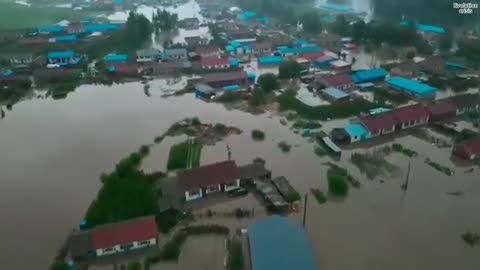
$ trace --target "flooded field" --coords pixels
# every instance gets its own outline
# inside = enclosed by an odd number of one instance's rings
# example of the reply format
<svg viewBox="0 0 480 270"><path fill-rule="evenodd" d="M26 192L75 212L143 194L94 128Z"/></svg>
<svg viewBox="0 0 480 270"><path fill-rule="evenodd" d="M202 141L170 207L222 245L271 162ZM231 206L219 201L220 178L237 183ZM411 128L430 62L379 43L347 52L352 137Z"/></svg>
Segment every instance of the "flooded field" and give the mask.
<svg viewBox="0 0 480 270"><path fill-rule="evenodd" d="M265 159L274 176L285 175L299 192L306 193L311 187L327 189L324 161L329 161L329 157L319 158L314 153L312 144L282 124L278 116L267 114L256 116L238 111L227 111L222 105L203 103L190 94L181 97L161 98L163 81L152 81L151 96L146 96L141 83L130 83L112 86L82 86L64 100L36 99L22 102L14 106L0 122L0 211L5 215L0 227L4 245L11 247L0 254L4 267L13 269L46 268L59 245L71 228L77 225L99 188L99 174L111 170L116 162L166 130L172 123L187 117L197 116L205 123L223 123L241 128L244 132L240 135L233 135L214 146L205 146L201 159L202 164L225 160L227 156L227 144L231 147L233 159L240 165L247 164L258 156ZM423 157L412 158L410 189L405 193L399 188L405 178L408 157L394 153L386 158L402 169L401 174L395 179L384 178L384 182L367 180L348 159L352 152L365 152L363 148L345 151L339 165L345 167L361 181L362 189L352 189L345 201L330 201L320 207L313 199L309 204L307 228L321 269L399 269L413 269L419 266L428 269L475 269L480 267L479 253L462 242L460 235L469 229L478 231L480 227L480 216L476 215L480 201L480 175L478 167L473 173L464 173L466 168L456 167L450 159L450 148L441 149L411 136L397 138L396 141L445 166L455 169L455 176L447 176L426 165ZM144 164L145 171L164 170L170 145L185 138L180 137L168 139L152 149L152 153ZM263 129L266 135L265 142L253 142L250 136L251 129ZM276 144L283 140L292 145L291 153L283 154ZM339 126L347 120L324 122L325 131ZM14 260L18 250L29 260ZM445 193L461 191L463 196L452 196ZM392 140L373 144L368 147L378 147ZM18 239L30 239L29 246Z"/></svg>

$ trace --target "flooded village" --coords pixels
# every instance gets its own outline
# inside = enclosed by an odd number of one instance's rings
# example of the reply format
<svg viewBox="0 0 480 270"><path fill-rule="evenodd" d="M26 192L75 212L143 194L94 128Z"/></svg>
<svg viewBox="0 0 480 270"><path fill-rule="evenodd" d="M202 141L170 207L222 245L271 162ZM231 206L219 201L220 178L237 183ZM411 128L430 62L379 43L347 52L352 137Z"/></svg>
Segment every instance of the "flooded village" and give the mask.
<svg viewBox="0 0 480 270"><path fill-rule="evenodd" d="M0 231L8 248L0 257L8 269L223 269L227 270L290 269L479 269L480 217L476 214L480 200L480 92L480 68L474 56L479 34L475 26L457 31L450 27L404 18L393 23L373 12L373 1L280 1L272 8L270 0L262 0L263 6L249 1L166 0L114 1L78 1L74 3L0 2L1 6L17 10L31 8L63 10L57 20L0 28L0 208L4 216ZM296 21L286 20L280 13L293 9Z"/></svg>

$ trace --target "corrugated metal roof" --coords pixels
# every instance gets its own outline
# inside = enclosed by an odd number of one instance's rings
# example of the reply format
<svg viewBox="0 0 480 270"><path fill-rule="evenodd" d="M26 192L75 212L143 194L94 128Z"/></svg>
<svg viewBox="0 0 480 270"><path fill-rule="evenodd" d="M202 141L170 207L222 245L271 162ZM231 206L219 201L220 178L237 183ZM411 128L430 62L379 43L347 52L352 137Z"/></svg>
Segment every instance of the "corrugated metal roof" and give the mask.
<svg viewBox="0 0 480 270"><path fill-rule="evenodd" d="M283 57L279 56L263 56L258 58L258 63L262 65L273 64L279 64L283 62Z"/></svg>
<svg viewBox="0 0 480 270"><path fill-rule="evenodd" d="M49 57L47 58L70 58L74 56L74 51L56 51L52 52L49 52L47 56Z"/></svg>
<svg viewBox="0 0 480 270"><path fill-rule="evenodd" d="M249 227L249 239L251 254L252 270L290 270L294 269L309 270L313 270L317 269L313 254L308 240L305 231L301 225L285 217L275 216L270 216L254 224Z"/></svg>
<svg viewBox="0 0 480 270"><path fill-rule="evenodd" d="M410 94L421 95L425 95L434 93L437 89L429 85L421 83L417 81L404 78L400 77L391 77L391 78L387 80L388 85L394 88L405 91L409 92Z"/></svg>
<svg viewBox="0 0 480 270"><path fill-rule="evenodd" d="M240 175L237 167L234 161L228 160L230 161L225 161L211 164L196 168L188 170L181 171L177 174L178 178L179 186L182 191L190 191L195 189L207 187L211 185L216 185L232 181L239 179Z"/></svg>
<svg viewBox="0 0 480 270"><path fill-rule="evenodd" d="M338 89L333 87L330 87L323 90L321 91L325 94L329 96L334 98L335 99L340 99L345 98L349 96L348 94Z"/></svg>
<svg viewBox="0 0 480 270"><path fill-rule="evenodd" d="M128 55L124 54L109 54L105 56L104 60L107 62L124 62L128 60Z"/></svg>
<svg viewBox="0 0 480 270"><path fill-rule="evenodd" d="M347 126L344 128L346 132L351 136L349 137L360 137L365 136L368 132L366 128L361 124L355 123L356 124L351 124Z"/></svg>
<svg viewBox="0 0 480 270"><path fill-rule="evenodd" d="M356 72L352 77L353 81L356 83L361 83L370 81L375 80L382 79L387 75L387 71L385 69L381 68L377 68L375 69L365 70Z"/></svg>

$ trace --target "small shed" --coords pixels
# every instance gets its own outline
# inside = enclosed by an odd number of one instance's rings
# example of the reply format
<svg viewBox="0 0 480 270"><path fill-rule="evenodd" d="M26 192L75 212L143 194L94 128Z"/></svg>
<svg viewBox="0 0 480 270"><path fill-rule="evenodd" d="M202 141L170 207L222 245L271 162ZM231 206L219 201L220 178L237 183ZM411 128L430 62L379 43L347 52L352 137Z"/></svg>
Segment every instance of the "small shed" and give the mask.
<svg viewBox="0 0 480 270"><path fill-rule="evenodd" d="M195 93L197 98L205 99L206 100L210 100L216 96L216 90L206 84L199 84L195 85Z"/></svg>
<svg viewBox="0 0 480 270"><path fill-rule="evenodd" d="M309 270L314 270L318 269L315 261L311 247L304 229L301 225L286 217L274 216L270 216L252 225L248 228L248 240L250 248L251 266L252 270L290 270L294 269Z"/></svg>
<svg viewBox="0 0 480 270"><path fill-rule="evenodd" d="M297 191L292 187L287 179L283 176L280 176L273 179L272 180L273 183L283 197L287 202L292 203L301 200L301 198Z"/></svg>
<svg viewBox="0 0 480 270"><path fill-rule="evenodd" d="M343 102L347 102L351 99L350 98L349 94L346 93L339 89L331 87L330 87L323 90L321 90L321 94L328 100L333 103Z"/></svg>
<svg viewBox="0 0 480 270"><path fill-rule="evenodd" d="M344 128L350 139L350 142L354 142L366 140L368 137L368 132L367 130L362 124L358 123L352 123L354 124L350 124Z"/></svg>

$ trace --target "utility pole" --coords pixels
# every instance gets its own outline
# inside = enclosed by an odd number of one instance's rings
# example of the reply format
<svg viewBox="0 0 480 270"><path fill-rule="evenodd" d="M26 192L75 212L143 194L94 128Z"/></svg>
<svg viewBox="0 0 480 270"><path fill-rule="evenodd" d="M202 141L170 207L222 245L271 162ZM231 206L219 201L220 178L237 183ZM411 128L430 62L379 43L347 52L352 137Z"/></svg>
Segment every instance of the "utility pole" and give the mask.
<svg viewBox="0 0 480 270"><path fill-rule="evenodd" d="M308 196L308 192L307 194L306 192L305 197L303 216L303 226L305 229L306 224L307 210Z"/></svg>

